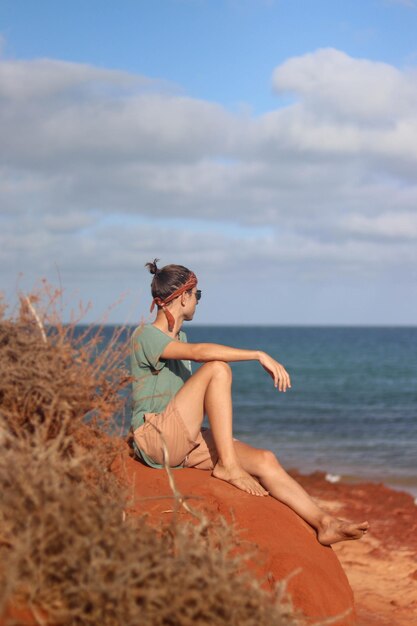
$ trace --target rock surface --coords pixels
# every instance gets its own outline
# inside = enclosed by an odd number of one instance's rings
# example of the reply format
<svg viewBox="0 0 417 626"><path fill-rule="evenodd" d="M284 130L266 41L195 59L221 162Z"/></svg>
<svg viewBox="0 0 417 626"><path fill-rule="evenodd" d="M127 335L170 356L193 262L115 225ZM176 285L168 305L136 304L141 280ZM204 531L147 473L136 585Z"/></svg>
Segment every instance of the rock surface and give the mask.
<svg viewBox="0 0 417 626"><path fill-rule="evenodd" d="M352 626L355 622L352 591L338 559L331 547L324 547L317 541L315 531L289 508L271 497L260 498L249 495L224 482L211 477L209 472L190 469L173 470L176 486L182 495L191 498L187 501L193 508L204 512L210 517L222 516L229 521L234 521L239 531L241 542L247 541L256 547L258 556L251 566L266 587L272 588L276 581L288 579L288 589L295 607L303 612L312 623L327 618L341 617L331 623L335 626ZM148 512L151 521L171 515L173 504L172 494L166 472L149 468L130 458L126 458L116 471L122 472L132 486L135 512ZM182 510L181 515L187 518L188 514Z"/></svg>

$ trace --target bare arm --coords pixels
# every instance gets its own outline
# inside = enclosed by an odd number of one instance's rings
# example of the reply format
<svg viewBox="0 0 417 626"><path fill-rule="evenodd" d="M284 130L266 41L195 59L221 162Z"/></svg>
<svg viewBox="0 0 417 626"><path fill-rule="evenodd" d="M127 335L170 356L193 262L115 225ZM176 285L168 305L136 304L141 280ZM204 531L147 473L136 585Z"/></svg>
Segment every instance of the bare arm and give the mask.
<svg viewBox="0 0 417 626"><path fill-rule="evenodd" d="M284 391L291 386L290 378L284 367L266 353L258 350L247 350L235 348L218 344L208 343L188 343L172 341L165 348L161 355L161 358L168 359L189 360L199 362L220 361L229 362L233 362L254 360L258 361L274 380L274 384L280 391Z"/></svg>

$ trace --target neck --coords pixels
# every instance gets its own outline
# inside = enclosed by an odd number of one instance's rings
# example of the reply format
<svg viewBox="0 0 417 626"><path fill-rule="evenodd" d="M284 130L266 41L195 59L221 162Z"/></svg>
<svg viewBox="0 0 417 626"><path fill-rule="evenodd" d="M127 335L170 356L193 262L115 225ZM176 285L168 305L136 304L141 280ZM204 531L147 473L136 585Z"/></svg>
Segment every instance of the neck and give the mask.
<svg viewBox="0 0 417 626"><path fill-rule="evenodd" d="M175 315L174 313L175 323L174 328L170 332L168 328L168 323L165 315L162 309L159 309L155 320L152 324L166 334L175 338L177 338L183 322L184 321L181 315Z"/></svg>

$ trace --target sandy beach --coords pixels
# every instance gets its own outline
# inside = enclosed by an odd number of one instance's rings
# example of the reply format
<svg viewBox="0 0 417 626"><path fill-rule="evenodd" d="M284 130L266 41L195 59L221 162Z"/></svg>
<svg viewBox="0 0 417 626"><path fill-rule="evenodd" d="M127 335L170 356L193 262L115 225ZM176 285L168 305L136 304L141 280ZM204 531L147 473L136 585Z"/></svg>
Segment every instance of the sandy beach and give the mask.
<svg viewBox="0 0 417 626"><path fill-rule="evenodd" d="M390 489L382 484L370 483L345 484L326 482L324 473L315 473L308 476L301 475L293 470L292 475L328 510L342 517L348 517L359 520L366 519L370 522L371 532L360 541L339 543L333 547L346 573L354 594L359 626L411 626L417 623L417 508L412 495Z"/></svg>

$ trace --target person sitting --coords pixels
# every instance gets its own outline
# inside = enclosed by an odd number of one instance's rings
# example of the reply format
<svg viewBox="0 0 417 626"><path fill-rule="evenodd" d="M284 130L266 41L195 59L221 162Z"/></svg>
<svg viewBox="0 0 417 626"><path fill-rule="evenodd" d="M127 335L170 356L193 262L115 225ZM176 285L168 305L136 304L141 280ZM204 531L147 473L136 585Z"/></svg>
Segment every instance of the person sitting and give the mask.
<svg viewBox="0 0 417 626"><path fill-rule="evenodd" d="M131 364L133 380L133 407L132 426L135 452L138 458L151 467L164 468L164 441L171 467L194 468L210 471L215 478L220 479L249 494L260 497L270 495L291 508L315 529L320 543L327 545L340 541L361 538L369 528L368 522L356 523L339 519L325 512L283 468L272 451L256 448L233 438L232 373L229 362L256 360L270 376L276 389L285 393L291 386L290 377L284 366L262 350L246 350L213 343L188 343L182 328L183 322L192 320L201 297L197 279L194 273L182 265L168 265L159 269L156 260L146 265L153 276L151 288L153 298L151 312L157 306L157 314L153 323L140 326L133 332L131 339ZM194 374L191 370L191 361L203 364ZM202 421L206 414L211 428L202 428Z"/></svg>

